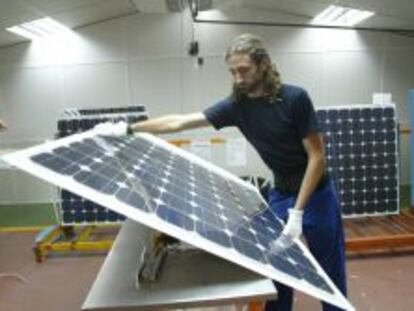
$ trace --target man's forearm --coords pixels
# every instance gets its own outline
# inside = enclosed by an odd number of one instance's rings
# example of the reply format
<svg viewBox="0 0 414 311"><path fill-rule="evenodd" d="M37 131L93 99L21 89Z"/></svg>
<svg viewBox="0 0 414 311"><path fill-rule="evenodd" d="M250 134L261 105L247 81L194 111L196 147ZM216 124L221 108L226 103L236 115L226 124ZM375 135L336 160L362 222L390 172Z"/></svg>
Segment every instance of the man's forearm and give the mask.
<svg viewBox="0 0 414 311"><path fill-rule="evenodd" d="M173 115L168 115L140 122L130 125L130 129L134 132L147 132L155 134L170 133L177 132L188 129L192 129L202 127L209 126L210 124L205 117L203 113L189 113L191 114Z"/></svg>
<svg viewBox="0 0 414 311"><path fill-rule="evenodd" d="M321 156L316 156L309 159L305 174L301 184L300 190L296 201L295 208L303 210L305 207L310 197L316 188L322 177L324 173L325 169L325 160L322 154Z"/></svg>
<svg viewBox="0 0 414 311"><path fill-rule="evenodd" d="M168 133L177 132L182 130L181 117L180 115L169 115L160 117L140 122L136 123L130 125L132 132L147 132L155 134Z"/></svg>

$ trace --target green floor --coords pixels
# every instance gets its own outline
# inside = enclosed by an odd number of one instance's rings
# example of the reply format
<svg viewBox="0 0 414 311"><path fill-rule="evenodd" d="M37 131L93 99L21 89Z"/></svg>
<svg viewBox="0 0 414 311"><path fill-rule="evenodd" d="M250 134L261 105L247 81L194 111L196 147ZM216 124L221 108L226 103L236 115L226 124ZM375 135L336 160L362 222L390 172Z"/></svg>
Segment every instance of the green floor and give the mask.
<svg viewBox="0 0 414 311"><path fill-rule="evenodd" d="M46 226L57 223L56 217L54 211L53 205L48 203L43 204L36 204L14 205L9 206L7 205L0 205L0 228L17 227L31 227ZM410 200L409 196L410 190L410 186L401 186L401 209L408 208L410 205Z"/></svg>

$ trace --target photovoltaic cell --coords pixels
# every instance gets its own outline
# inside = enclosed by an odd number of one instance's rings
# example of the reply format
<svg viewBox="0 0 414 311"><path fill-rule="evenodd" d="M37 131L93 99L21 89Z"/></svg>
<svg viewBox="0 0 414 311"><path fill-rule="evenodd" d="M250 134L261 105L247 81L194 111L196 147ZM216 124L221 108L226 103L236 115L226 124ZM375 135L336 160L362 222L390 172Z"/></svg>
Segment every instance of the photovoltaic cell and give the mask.
<svg viewBox="0 0 414 311"><path fill-rule="evenodd" d="M349 310L354 309L332 283L304 246L299 242L283 252L275 254L269 252L269 243L278 237L283 227L282 223L268 207L257 190L238 178L213 165L148 134L142 134L132 137L115 137L97 136L91 131L62 139L5 156L5 160L76 195L76 201L83 197L97 204L203 249L265 276L286 284L333 304Z"/></svg>
<svg viewBox="0 0 414 311"><path fill-rule="evenodd" d="M92 129L96 125L100 123L109 121L114 122L123 121L133 123L148 119L145 106L131 106L129 107L95 108L85 109L67 109L62 112L61 117L57 122L57 137L61 138ZM76 225L104 223L117 223L124 220L125 216L117 213L77 195L65 189L59 189L59 193L60 199L57 205L62 224L67 225ZM94 150L87 146L78 145L79 151L70 150L67 148L59 148L53 153L60 156L59 159L45 163L51 168L63 174L68 175L79 169L79 165L89 166L93 169L100 165L93 162L93 158ZM115 192L117 190L113 185L109 185L104 189L105 193ZM64 160L78 163L75 165L71 165L63 169L62 166ZM113 170L106 168L106 170L101 170L101 174L114 174Z"/></svg>
<svg viewBox="0 0 414 311"><path fill-rule="evenodd" d="M398 134L396 111L395 107L390 105L379 106L365 105L364 106L332 107L317 110L317 117L324 133L327 158L328 170L333 177L338 193L343 215L350 216L395 214L399 212L399 185Z"/></svg>

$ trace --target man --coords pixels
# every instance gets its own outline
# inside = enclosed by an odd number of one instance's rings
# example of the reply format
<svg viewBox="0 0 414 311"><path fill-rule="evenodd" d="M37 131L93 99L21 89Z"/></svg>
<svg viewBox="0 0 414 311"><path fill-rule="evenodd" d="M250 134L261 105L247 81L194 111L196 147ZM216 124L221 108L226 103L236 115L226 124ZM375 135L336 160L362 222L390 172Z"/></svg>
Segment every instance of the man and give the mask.
<svg viewBox="0 0 414 311"><path fill-rule="evenodd" d="M130 125L123 123L112 125L105 124L101 127L107 132L120 135L137 131L145 131L153 133L167 133L211 125L217 129L229 126L237 126L250 143L254 146L263 160L274 174L274 188L270 193L269 204L279 217L287 222L282 234L271 246L272 251L279 251L291 245L292 241L299 238L303 232L310 250L339 289L346 295L344 241L340 210L333 185L325 172L325 160L323 140L321 136L312 102L306 92L301 88L282 84L279 73L272 67L271 59L260 38L249 34L243 34L236 38L228 50L225 58L233 79L233 91L231 95L200 113L181 115L170 115ZM278 300L266 302L266 310L283 311L292 309L293 294L292 289L282 284L276 284L278 289ZM323 302L323 311L340 310Z"/></svg>

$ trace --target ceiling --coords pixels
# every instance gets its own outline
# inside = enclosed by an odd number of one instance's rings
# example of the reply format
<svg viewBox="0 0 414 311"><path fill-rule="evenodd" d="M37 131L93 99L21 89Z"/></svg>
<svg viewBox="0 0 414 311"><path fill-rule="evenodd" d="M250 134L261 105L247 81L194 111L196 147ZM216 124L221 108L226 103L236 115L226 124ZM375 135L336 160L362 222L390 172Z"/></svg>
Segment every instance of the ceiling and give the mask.
<svg viewBox="0 0 414 311"><path fill-rule="evenodd" d="M72 28L76 28L110 19L137 13L141 14L160 13L168 14L172 11L180 10L187 2L186 0L0 0L0 47L8 46L25 40L14 34L7 32L4 28L43 17L49 16ZM267 13L272 12L283 16L282 23L306 23L329 4L334 4L375 11L376 15L360 26L366 27L404 29L414 30L414 0L346 0L342 1L338 0L205 0L199 0L201 5L211 3L213 8L229 11L242 8L248 10L252 8L262 9ZM250 21L245 16L244 21ZM255 22L261 22L256 18Z"/></svg>
<svg viewBox="0 0 414 311"><path fill-rule="evenodd" d="M307 23L315 16L328 6L333 4L348 7L352 7L358 9L372 11L376 13L376 15L357 26L377 28L383 29L386 28L414 30L414 1L410 0L261 0L257 1L253 0L240 0L245 6L249 5L268 10L273 10L286 13L292 17L302 17L303 22Z"/></svg>

